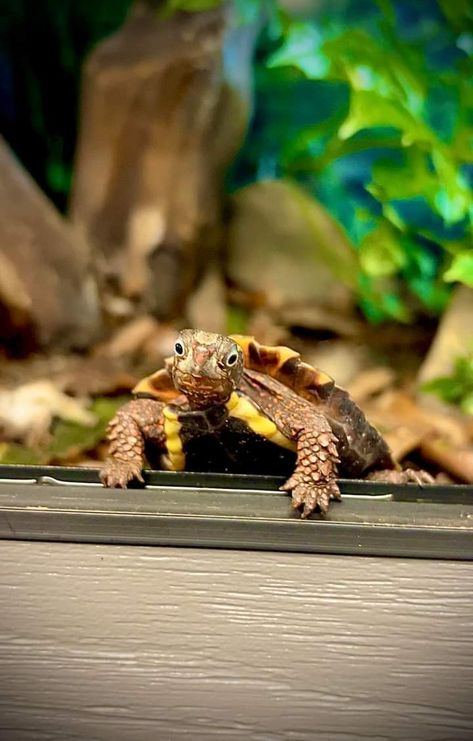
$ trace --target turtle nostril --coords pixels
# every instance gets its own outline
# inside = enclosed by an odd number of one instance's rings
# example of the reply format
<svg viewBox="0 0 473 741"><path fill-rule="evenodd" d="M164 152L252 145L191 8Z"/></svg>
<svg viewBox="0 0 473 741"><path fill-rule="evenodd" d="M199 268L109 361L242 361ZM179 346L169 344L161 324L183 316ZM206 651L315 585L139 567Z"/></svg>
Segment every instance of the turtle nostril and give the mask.
<svg viewBox="0 0 473 741"><path fill-rule="evenodd" d="M209 358L211 353L210 348L204 345L197 345L193 350L193 359L196 365L200 366L205 364Z"/></svg>

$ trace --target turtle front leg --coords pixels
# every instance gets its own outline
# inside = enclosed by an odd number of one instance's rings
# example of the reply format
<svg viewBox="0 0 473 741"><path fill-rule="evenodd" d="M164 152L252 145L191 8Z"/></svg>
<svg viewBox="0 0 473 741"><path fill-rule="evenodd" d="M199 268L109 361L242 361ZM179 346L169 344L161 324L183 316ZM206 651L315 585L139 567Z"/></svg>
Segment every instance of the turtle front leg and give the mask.
<svg viewBox="0 0 473 741"><path fill-rule="evenodd" d="M105 487L125 488L133 478L143 482L142 471L145 453L145 442L150 440L165 448L165 440L162 411L164 403L149 399L135 399L124 405L110 422L107 431L107 438L109 442L109 455L100 473L100 478Z"/></svg>
<svg viewBox="0 0 473 741"><path fill-rule="evenodd" d="M336 481L337 465L339 461L337 449L337 440L325 418L317 414L311 414L306 426L294 431L297 448L297 458L295 471L281 489L290 492L292 496L292 505L294 509L302 509L301 517L306 519L317 509L323 516L327 513L331 499L341 499L340 492Z"/></svg>

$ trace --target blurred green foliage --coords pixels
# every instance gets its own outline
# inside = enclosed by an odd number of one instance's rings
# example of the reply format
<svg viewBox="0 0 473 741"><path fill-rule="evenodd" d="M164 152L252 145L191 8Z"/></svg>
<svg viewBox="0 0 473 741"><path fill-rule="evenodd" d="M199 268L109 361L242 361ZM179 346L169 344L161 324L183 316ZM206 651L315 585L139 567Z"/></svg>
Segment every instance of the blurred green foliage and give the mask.
<svg viewBox="0 0 473 741"><path fill-rule="evenodd" d="M437 378L423 385L422 390L428 393L432 393L448 403L458 405L464 413L473 414L473 350L467 354L456 359L454 365L453 371L451 375Z"/></svg>
<svg viewBox="0 0 473 741"><path fill-rule="evenodd" d="M361 307L372 321L391 319L413 321L420 313L439 314L446 305L453 281L473 286L472 222L473 218L473 4L468 0L324 0L294 4L300 11L290 14L292 3L275 0L233 0L241 23L249 23L262 14L266 20L255 58L255 101L253 118L246 141L227 180L230 191L256 180L284 177L295 180L324 205L346 230L359 258L358 290ZM77 122L81 64L94 43L121 26L131 0L0 0L0 128L35 178L59 206L65 209L70 186ZM167 12L204 10L218 5L221 0L163 0L154 5Z"/></svg>
<svg viewBox="0 0 473 741"><path fill-rule="evenodd" d="M255 121L239 161L239 178L253 165L252 177L291 177L300 182L334 214L347 231L359 255L360 272L359 283L360 302L368 317L374 321L389 318L411 322L417 313L439 314L446 305L453 280L473 286L473 195L471 185L473 165L473 3L426 2L341 0L317 3L317 10L296 19L280 11L279 38L274 38L274 23L259 52Z"/></svg>

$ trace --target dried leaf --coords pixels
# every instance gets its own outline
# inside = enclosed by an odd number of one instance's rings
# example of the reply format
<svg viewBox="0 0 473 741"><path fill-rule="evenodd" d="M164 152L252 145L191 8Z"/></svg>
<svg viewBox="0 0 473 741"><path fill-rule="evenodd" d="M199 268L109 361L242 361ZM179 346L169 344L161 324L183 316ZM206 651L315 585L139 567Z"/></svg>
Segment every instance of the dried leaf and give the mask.
<svg viewBox="0 0 473 741"><path fill-rule="evenodd" d="M25 442L27 446L34 446L38 445L47 438L53 418L67 420L86 427L94 426L96 420L92 412L86 409L86 401L73 398L59 391L51 380L40 380L11 389L6 389L0 392L0 426L3 430L4 440L20 440Z"/></svg>
<svg viewBox="0 0 473 741"><path fill-rule="evenodd" d="M91 405L90 411L96 421L93 427L87 427L71 422L60 420L54 425L49 442L44 441L42 446L34 449L13 443L0 443L0 462L7 464L49 464L55 462L64 464L75 459L80 455L89 451L93 451L104 437L107 424L118 409L130 397L116 397L112 399L106 398L97 398Z"/></svg>
<svg viewBox="0 0 473 741"><path fill-rule="evenodd" d="M393 370L387 367L380 366L363 370L360 374L356 375L349 383L348 390L353 399L359 404L363 404L367 399L391 387L395 379L395 375Z"/></svg>
<svg viewBox="0 0 473 741"><path fill-rule="evenodd" d="M103 439L108 423L117 410L129 397L106 398L104 397L95 399L91 406L91 410L97 422L93 427L85 428L81 425L61 420L54 427L52 438L47 448L47 453L51 461L64 461L75 457L81 453L91 450Z"/></svg>
<svg viewBox="0 0 473 741"><path fill-rule="evenodd" d="M132 356L139 352L152 335L157 331L159 324L153 317L147 315L133 319L118 329L110 339L96 347L95 352L96 356L105 356L115 358L122 358L125 356Z"/></svg>
<svg viewBox="0 0 473 741"><path fill-rule="evenodd" d="M310 364L322 369L326 373L334 379L338 385L345 387L349 385L352 379L360 373L362 369L366 367L368 363L367 353L364 348L352 342L341 340L331 340L318 343L317 347L311 351L309 350L303 352L304 360Z"/></svg>
<svg viewBox="0 0 473 741"><path fill-rule="evenodd" d="M470 434L468 427L467 419L455 414L443 413L424 408L412 395L404 391L390 390L383 394L374 401L366 404L363 408L371 422L382 432L391 448L396 459L400 460L423 444L425 440L440 436L449 445L455 448L460 448L468 445Z"/></svg>
<svg viewBox="0 0 473 741"><path fill-rule="evenodd" d="M459 480L466 483L473 484L473 447L466 448L453 446L444 440L438 439L426 439L421 444L420 449L422 456L454 476Z"/></svg>
<svg viewBox="0 0 473 741"><path fill-rule="evenodd" d="M361 326L359 322L352 317L341 312L337 312L314 303L308 304L295 304L282 307L276 312L279 322L284 325L292 327L300 327L311 330L329 330L343 337L355 337L360 334Z"/></svg>

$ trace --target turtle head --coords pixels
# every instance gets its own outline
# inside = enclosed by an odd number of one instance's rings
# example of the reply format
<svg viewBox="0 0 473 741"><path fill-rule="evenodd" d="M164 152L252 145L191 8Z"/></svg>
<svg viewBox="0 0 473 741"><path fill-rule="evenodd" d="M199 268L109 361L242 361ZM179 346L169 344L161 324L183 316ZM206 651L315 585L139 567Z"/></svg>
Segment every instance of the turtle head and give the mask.
<svg viewBox="0 0 473 741"><path fill-rule="evenodd" d="M174 384L178 390L185 394L192 407L202 408L225 403L238 385L243 371L243 353L235 341L228 337L217 334L196 330L187 329L180 332L174 347L174 355L171 372Z"/></svg>

